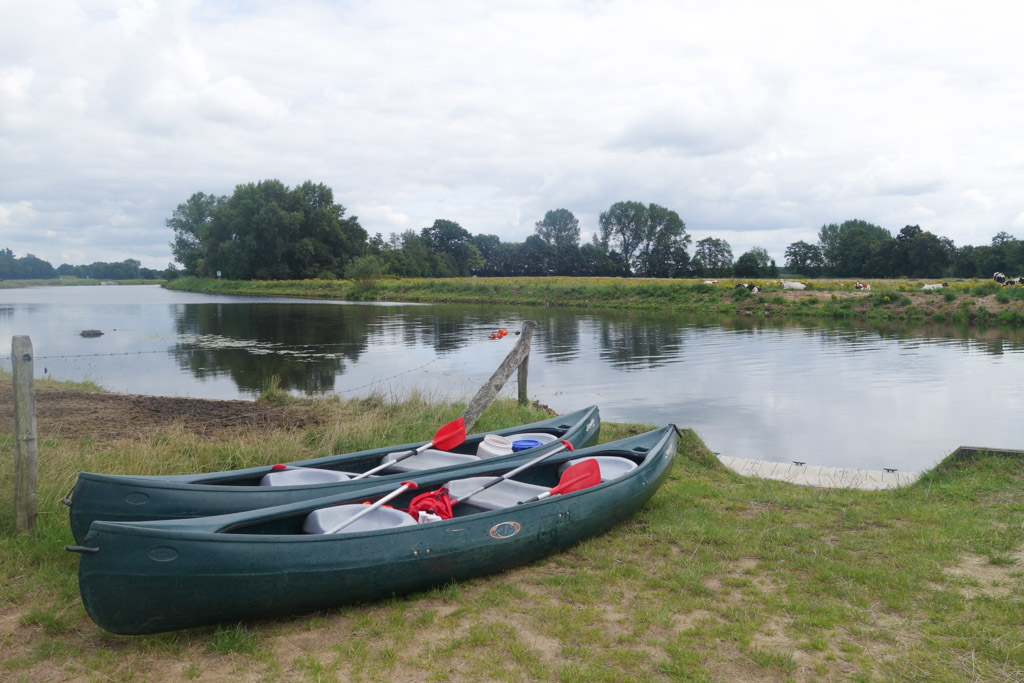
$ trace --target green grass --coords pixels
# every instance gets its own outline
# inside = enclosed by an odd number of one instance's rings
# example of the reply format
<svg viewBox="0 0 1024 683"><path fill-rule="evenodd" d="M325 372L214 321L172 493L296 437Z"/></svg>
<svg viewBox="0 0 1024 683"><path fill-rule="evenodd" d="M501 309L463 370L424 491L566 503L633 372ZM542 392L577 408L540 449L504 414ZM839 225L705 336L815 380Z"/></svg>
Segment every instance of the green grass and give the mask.
<svg viewBox="0 0 1024 683"><path fill-rule="evenodd" d="M375 300L507 305L528 305L604 309L661 310L737 315L813 317L940 322L940 315L951 318L967 299L1011 307L990 319L987 313L979 320L976 309L963 309L959 323L1024 325L1024 287L1002 288L990 281L952 280L945 289L922 291L923 280L872 280L872 291L855 291L852 279L807 280L808 288L793 299L785 299L781 285L773 280L731 279L708 285L698 280L665 280L565 277L515 277L507 278L383 279L368 288L348 280L262 281L232 281L185 278L166 283L166 287L179 290L234 295L282 296L321 299ZM739 282L758 284L764 290L758 295L734 286Z"/></svg>
<svg viewBox="0 0 1024 683"><path fill-rule="evenodd" d="M5 649L2 676L16 681L66 677L99 680L153 680L166 673L188 679L249 675L265 681L421 679L434 681L485 680L639 681L654 680L1019 680L1024 674L1024 652L1018 636L1024 600L1024 467L1019 457L987 455L945 461L911 487L890 491L825 490L743 478L724 469L693 432L684 431L671 477L645 509L611 531L544 560L506 572L387 601L286 618L141 637L104 634L88 620L77 597L76 556L62 550L71 540L60 498L79 469L160 473L249 465L361 448L387 441L414 441L457 415L460 407L416 398L398 405L374 399L321 402L330 427L299 434L255 434L225 443L205 442L171 430L140 441L41 442L40 523L35 536L15 536L11 516L11 458L0 462L0 595L6 620L0 643ZM541 418L538 410L503 401L485 413L478 426L486 430ZM645 429L639 425L604 424L601 440L612 440Z"/></svg>

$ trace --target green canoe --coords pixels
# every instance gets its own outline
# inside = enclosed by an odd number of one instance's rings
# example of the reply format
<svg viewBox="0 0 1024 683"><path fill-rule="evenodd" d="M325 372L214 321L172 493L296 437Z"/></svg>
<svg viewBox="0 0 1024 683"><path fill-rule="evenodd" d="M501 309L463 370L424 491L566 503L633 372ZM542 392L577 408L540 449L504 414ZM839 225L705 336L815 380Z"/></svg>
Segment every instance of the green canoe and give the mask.
<svg viewBox="0 0 1024 683"><path fill-rule="evenodd" d="M80 553L79 582L82 600L90 617L105 630L122 634L145 634L241 620L294 614L410 593L531 562L605 530L639 510L665 480L676 453L675 427L669 427L573 453L559 452L497 486L454 506L455 517L438 521L391 526L391 517L412 518L401 510L380 508L389 521L381 526L330 533L310 523L332 524L330 516L368 508L357 503L379 499L395 487L376 481L346 495L215 517L128 523L94 521L82 544L68 549ZM512 470L514 466L490 460L460 470L455 480L435 471L415 476L420 489L407 492L390 502L396 508L406 508L414 495L449 485L453 497L466 496L466 488ZM534 502L516 503L565 481L564 467L590 457L601 462L601 483Z"/></svg>
<svg viewBox="0 0 1024 683"><path fill-rule="evenodd" d="M366 481L350 478L380 465L388 454L416 448L425 442L420 442L288 463L288 471L276 473L271 465L237 470L198 474L159 476L138 476L80 473L68 500L71 530L76 542L80 542L94 520L136 521L201 517L268 507L333 495L365 486ZM525 436L548 442L540 447L490 459L524 461L544 451L560 447L559 440L566 440L577 448L596 442L600 429L600 415L596 405L572 413L491 433L511 438ZM478 460L474 458L486 434L467 436L464 442L447 453L426 451L374 476L374 480L393 486L414 472L432 468L451 473ZM288 484L290 475L311 475L318 483ZM264 485L268 479L284 476L284 484Z"/></svg>

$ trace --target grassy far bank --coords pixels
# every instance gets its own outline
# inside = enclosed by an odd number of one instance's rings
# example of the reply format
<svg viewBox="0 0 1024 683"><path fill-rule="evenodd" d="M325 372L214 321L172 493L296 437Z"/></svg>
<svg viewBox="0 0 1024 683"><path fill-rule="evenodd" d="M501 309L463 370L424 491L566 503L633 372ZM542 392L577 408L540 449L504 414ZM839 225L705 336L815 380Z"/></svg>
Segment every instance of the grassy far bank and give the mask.
<svg viewBox="0 0 1024 683"><path fill-rule="evenodd" d="M931 281L909 280L870 280L871 291L854 290L854 280L804 280L807 290L784 290L778 281L726 279L707 285L702 281L564 277L522 278L380 279L369 283L344 280L269 281L229 281L188 278L167 282L166 287L182 291L259 296L283 296L319 299L533 305L590 308L665 310L759 316L784 316L898 320L979 325L1024 325L1024 287L1003 287L990 280L948 280L948 287L923 291L922 286ZM757 284L763 291L756 294L734 287L739 282Z"/></svg>
<svg viewBox="0 0 1024 683"><path fill-rule="evenodd" d="M671 478L643 511L618 527L571 550L512 571L394 600L301 616L142 637L118 637L101 631L86 618L77 594L77 557L62 550L71 539L61 499L80 470L149 473L213 470L308 457L421 438L460 413L462 406L414 398L397 404L375 398L292 402L279 408L320 418L297 420L295 429L254 430L216 439L177 427L111 438L52 439L40 433L40 522L35 536L13 536L11 457L0 461L0 676L13 680L261 680L553 680L572 681L689 680L1020 680L1024 675L1024 495L1024 462L997 455L945 462L908 489L872 492L810 489L779 482L745 479L723 469L695 434L685 431ZM478 426L491 429L543 418L541 409L503 401L489 409ZM636 425L605 424L602 442L644 429ZM0 433L7 448L12 435Z"/></svg>

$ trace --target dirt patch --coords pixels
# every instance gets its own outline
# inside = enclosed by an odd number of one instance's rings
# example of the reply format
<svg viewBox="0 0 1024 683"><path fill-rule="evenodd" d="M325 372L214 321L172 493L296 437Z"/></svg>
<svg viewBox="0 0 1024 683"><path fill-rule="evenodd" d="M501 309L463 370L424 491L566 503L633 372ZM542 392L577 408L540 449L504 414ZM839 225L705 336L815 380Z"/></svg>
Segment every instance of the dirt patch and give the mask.
<svg viewBox="0 0 1024 683"><path fill-rule="evenodd" d="M995 598L1008 596L1014 588L1020 584L1020 580L1012 575L1019 574L1024 564L1024 547L1011 554L1007 563L994 564L985 556L970 554L964 556L959 565L946 569L945 572L955 579L942 588L951 587L958 591L965 597L970 599L983 596Z"/></svg>
<svg viewBox="0 0 1024 683"><path fill-rule="evenodd" d="M238 400L216 400L93 392L54 387L41 382L35 385L37 428L38 438L116 437L120 438L145 437L160 428L179 427L187 431L209 437L229 437L252 429L281 430L305 429L322 423L313 404L300 403L278 406ZM0 378L0 431L13 432L13 394L10 377Z"/></svg>

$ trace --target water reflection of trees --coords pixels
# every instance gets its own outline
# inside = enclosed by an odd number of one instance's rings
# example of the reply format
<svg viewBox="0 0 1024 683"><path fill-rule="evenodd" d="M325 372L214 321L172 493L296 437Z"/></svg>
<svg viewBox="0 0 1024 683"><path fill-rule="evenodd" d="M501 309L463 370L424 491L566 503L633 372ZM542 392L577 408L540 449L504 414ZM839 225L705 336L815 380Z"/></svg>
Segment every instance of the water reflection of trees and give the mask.
<svg viewBox="0 0 1024 683"><path fill-rule="evenodd" d="M685 327L671 320L660 320L653 316L616 319L602 318L598 320L598 340L601 358L614 366L624 368L656 368L679 360L682 350Z"/></svg>
<svg viewBox="0 0 1024 683"><path fill-rule="evenodd" d="M259 393L273 376L278 378L282 389L312 394L333 390L336 376L344 372L346 361L356 362L370 343L369 329L380 317L382 309L376 307L299 304L246 304L187 305L177 309L175 317L177 332L185 339L170 351L180 365L198 378L221 375L229 375L242 391Z"/></svg>
<svg viewBox="0 0 1024 683"><path fill-rule="evenodd" d="M981 351L993 355L1024 350L1024 329L1020 328L994 325L984 326L972 326L901 320L857 320L818 318L770 318L755 316L693 316L690 320L694 326L709 326L740 333L755 333L765 330L799 330L806 334L851 345L872 344L880 340L899 342L919 340L933 343L954 342L962 348Z"/></svg>
<svg viewBox="0 0 1024 683"><path fill-rule="evenodd" d="M534 332L533 350L539 353L548 361L554 363L567 363L573 361L579 356L580 346L580 329L581 315L574 311L557 311L544 316L538 316L537 325Z"/></svg>

